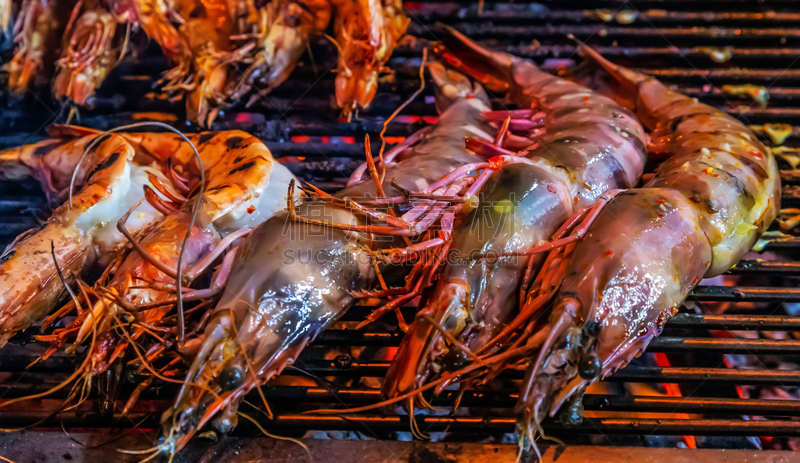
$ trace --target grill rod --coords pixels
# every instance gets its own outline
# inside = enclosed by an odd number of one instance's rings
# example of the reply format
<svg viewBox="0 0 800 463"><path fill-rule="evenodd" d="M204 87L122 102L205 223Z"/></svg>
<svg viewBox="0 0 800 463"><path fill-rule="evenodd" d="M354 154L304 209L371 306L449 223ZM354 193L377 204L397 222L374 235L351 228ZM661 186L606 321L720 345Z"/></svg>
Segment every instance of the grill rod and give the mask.
<svg viewBox="0 0 800 463"><path fill-rule="evenodd" d="M759 369L745 370L736 370L724 368L672 367L647 367L629 366L618 371L603 381L608 382L669 383L707 383L733 385L800 386L800 376L796 371ZM287 376L340 377L344 378L361 377L385 377L390 362L382 361L357 362L344 355L348 359L346 366L336 360L312 359L299 359L294 366L287 367L282 374ZM19 390L37 391L37 387L46 384L52 385L64 378L63 374L70 370L61 371L50 370L50 373L10 373L5 375L7 383L0 385L0 391L11 390ZM500 374L499 379L523 379L524 371L510 370ZM10 387L7 384L18 383Z"/></svg>
<svg viewBox="0 0 800 463"><path fill-rule="evenodd" d="M548 434L562 435L578 432L589 434L680 435L715 435L738 436L766 435L791 437L800 436L800 422L781 420L749 421L721 419L644 419L638 420L603 418L588 418L580 425L566 428L552 420L545 420L543 427ZM387 432L392 431L408 432L410 428L409 416L352 414L340 416L287 414L277 416L271 421L260 421L267 428L284 432L296 430L348 430L365 432L371 436L377 431ZM106 428L129 427L139 422L141 428L151 429L159 427L160 414L152 412L133 413L126 417L114 420L103 417L96 413L66 412L50 418L46 412L21 411L8 414L4 421L6 426L20 427L42 420L40 425L56 427ZM489 432L510 433L516 430L516 418L417 416L416 421L423 432L460 432L485 434ZM254 435L259 432L247 420L241 420L233 435Z"/></svg>
<svg viewBox="0 0 800 463"><path fill-rule="evenodd" d="M690 413L724 415L800 416L800 401L753 399L723 398L669 397L665 396L625 396L586 394L583 404L586 410L609 412L627 412ZM261 388L267 400L301 402L311 404L336 404L361 405L377 403L382 400L379 389L327 388L300 386L265 386ZM517 403L518 394L503 392L465 391L461 398L460 407L479 408L511 408ZM36 384L30 386L0 387L4 398L11 398L48 390L49 385ZM165 392L174 392L171 386L156 394L151 392L143 395L140 399L148 401L148 407L155 405L170 406L169 401L165 399ZM434 396L429 400L433 405L446 406L454 403L458 395L458 391L443 391L440 395ZM248 401L258 404L260 400L257 393L253 393L248 396ZM46 400L58 400L67 396L67 390L60 394L51 396ZM6 411L3 415L26 411L23 407ZM88 400L97 400L95 393Z"/></svg>

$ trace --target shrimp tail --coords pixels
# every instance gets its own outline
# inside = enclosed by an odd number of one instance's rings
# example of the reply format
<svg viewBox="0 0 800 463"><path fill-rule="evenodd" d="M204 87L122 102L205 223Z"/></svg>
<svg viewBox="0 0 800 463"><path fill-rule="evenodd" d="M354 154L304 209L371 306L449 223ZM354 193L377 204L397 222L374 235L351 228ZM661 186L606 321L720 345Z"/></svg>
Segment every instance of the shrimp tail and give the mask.
<svg viewBox="0 0 800 463"><path fill-rule="evenodd" d="M661 83L651 77L613 63L602 56L595 50L578 40L579 48L585 59L576 73L577 80L595 91L611 98L621 105L635 113L646 129L654 132L659 126L659 121L662 117L663 110L679 100L685 99L685 96L670 90Z"/></svg>
<svg viewBox="0 0 800 463"><path fill-rule="evenodd" d="M511 55L501 52L492 51L479 45L451 27L443 24L437 24L437 30L440 34L440 43L433 45L433 53L444 62L463 73L477 80L492 91L497 92L503 92L509 90L509 82L514 82L515 68L523 61Z"/></svg>
<svg viewBox="0 0 800 463"><path fill-rule="evenodd" d="M69 139L73 139L88 136L99 135L103 133L103 131L86 127L67 124L53 124L47 128L47 134L50 138Z"/></svg>
<svg viewBox="0 0 800 463"><path fill-rule="evenodd" d="M449 70L439 62L433 61L428 64L428 69L436 85L436 95L435 99L437 111L440 113L444 112L453 102L463 98L475 98L479 99L488 106L491 105L489 98L482 86L473 82L463 74Z"/></svg>
<svg viewBox="0 0 800 463"><path fill-rule="evenodd" d="M576 40L584 59L578 71L583 77L579 80L592 82L591 87L595 87L603 93L614 98L617 102L629 109L636 111L643 106L639 100L639 85L646 81L649 77L610 62L596 51L582 42Z"/></svg>

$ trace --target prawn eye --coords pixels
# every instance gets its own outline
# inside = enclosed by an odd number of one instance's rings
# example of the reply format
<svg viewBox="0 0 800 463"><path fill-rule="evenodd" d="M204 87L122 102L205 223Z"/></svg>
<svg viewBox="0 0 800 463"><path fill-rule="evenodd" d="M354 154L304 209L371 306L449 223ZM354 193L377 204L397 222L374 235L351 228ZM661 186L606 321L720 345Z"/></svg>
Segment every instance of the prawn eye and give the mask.
<svg viewBox="0 0 800 463"><path fill-rule="evenodd" d="M601 325L597 322L593 320L585 321L584 328L584 332L588 335L592 337L596 337L600 332Z"/></svg>
<svg viewBox="0 0 800 463"><path fill-rule="evenodd" d="M244 372L239 368L237 367L225 368L221 373L219 381L221 387L224 391L228 391L233 390L239 387L243 383L244 377Z"/></svg>
<svg viewBox="0 0 800 463"><path fill-rule="evenodd" d="M601 366L600 359L595 355L590 354L583 357L578 364L578 372L581 378L588 380L596 379L601 373Z"/></svg>
<svg viewBox="0 0 800 463"><path fill-rule="evenodd" d="M454 348L447 354L443 360L443 362L447 371L456 371L464 367L469 363L467 355L462 351L460 349Z"/></svg>
<svg viewBox="0 0 800 463"><path fill-rule="evenodd" d="M573 400L568 403L567 406L563 407L559 415L560 422L566 427L578 426L583 422L584 416L584 407L581 399L577 397L577 400Z"/></svg>

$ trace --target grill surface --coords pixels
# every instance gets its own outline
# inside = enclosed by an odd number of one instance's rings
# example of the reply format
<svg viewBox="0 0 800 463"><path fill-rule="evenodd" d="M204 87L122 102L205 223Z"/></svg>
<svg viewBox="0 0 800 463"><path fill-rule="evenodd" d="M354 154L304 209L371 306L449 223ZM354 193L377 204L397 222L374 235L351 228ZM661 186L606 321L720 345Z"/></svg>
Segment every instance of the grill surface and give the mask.
<svg viewBox="0 0 800 463"><path fill-rule="evenodd" d="M686 93L723 108L749 124L780 123L800 125L800 69L794 69L800 52L800 5L789 0L750 2L742 0L650 0L631 2L571 2L567 11L561 3L487 3L480 17L477 3L405 2L414 20L408 32L418 37L434 39L433 24L441 20L490 45L555 68L575 56L568 32L591 44L612 60L650 73ZM800 262L793 260L800 251L800 238L782 239L768 238L764 256L750 255L728 273L742 286L723 286L705 281L688 300L714 308L729 302L723 315L678 314L668 323L664 335L652 342L647 353L665 353L673 366L658 366L648 354L608 379L607 394L586 395L585 409L596 412L634 412L587 419L581 426L567 430L552 420L544 429L571 442L662 445L653 435L800 437L800 401L737 398L738 385L800 387L800 376L788 366L800 362L800 340L769 334L773 331L800 331L800 319L789 316L790 303L800 302ZM377 134L385 117L416 89L421 43L408 42L391 59L396 78L382 87L372 109L352 122L337 122L333 96L332 58L334 50L321 39L313 48L318 73L305 61L282 87L253 108L235 107L217 121L215 129L241 128L257 135L300 177L335 190L363 158L363 135ZM386 348L398 345L401 337L395 326L384 325L365 332L346 330L342 324L324 333L285 376L303 379L308 386L287 385L283 378L263 390L278 410L276 419L263 425L300 436L305 430L356 431L367 437L390 438L409 429L408 417L378 413L338 416L299 414L304 410L343 404L366 404L378 401L377 380L387 370ZM144 98L167 64L150 46L136 59L121 63L98 94L94 109L80 111L80 124L103 129L148 118L150 112L182 114L182 108L156 98ZM51 416L67 392L56 393L32 407L23 404L0 414L1 428L31 425L47 428L157 428L159 415L175 392L172 386L163 384L146 394L139 408L125 419L98 413L95 393L80 409ZM504 389L467 393L461 406L469 408L456 416L419 416L420 429L427 432L450 431L470 440L514 431L513 407L517 391L508 381ZM0 396L7 398L41 392L64 379L74 368L73 359L59 356L28 368L41 346L26 343L31 333L18 336L0 355ZM0 116L0 148L39 140L47 123L64 121L65 112L41 95L13 104L4 101ZM0 184L0 241L7 243L46 214L45 201L36 184ZM436 119L429 90L389 126L388 137L404 137ZM747 83L769 86L769 107L761 108L748 99L722 94L721 85ZM634 396L621 383L677 383L685 397ZM800 200L791 188L800 182L799 173L782 164L785 189L783 207L798 207ZM633 24L600 21L594 8L637 11ZM701 47L733 47L731 60L715 64ZM750 446L746 439L704 439L708 447ZM723 355L747 357L753 369L726 368ZM362 320L369 307L352 308L343 322ZM127 377L119 395L123 402L140 378ZM243 419L236 433L251 434L255 430ZM433 404L452 404L453 394L442 394ZM749 332L739 337L716 337L731 330ZM797 128L786 144L799 145ZM744 420L741 415L767 416L765 420ZM509 372L503 379L520 379L522 372ZM252 393L248 400L257 404L260 398Z"/></svg>

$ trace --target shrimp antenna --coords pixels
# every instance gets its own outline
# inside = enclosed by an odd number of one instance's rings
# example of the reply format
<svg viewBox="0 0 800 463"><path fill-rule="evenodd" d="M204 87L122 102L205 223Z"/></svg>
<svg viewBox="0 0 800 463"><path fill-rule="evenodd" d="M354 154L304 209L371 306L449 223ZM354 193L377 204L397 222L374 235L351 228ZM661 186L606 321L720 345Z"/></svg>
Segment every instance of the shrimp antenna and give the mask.
<svg viewBox="0 0 800 463"><path fill-rule="evenodd" d="M250 359L244 346L241 342L236 324L236 319L235 314L232 310L230 313L233 319L231 325L234 332L236 341L239 346L246 361L249 365L248 369L253 380L254 384L265 407L265 413L270 420L273 418L273 413L262 390L254 371L255 369L255 364Z"/></svg>
<svg viewBox="0 0 800 463"><path fill-rule="evenodd" d="M130 39L131 31L131 27L132 27L130 22L127 23L126 34L124 40L122 44L120 54L115 64L119 64L123 59L127 51Z"/></svg>
<svg viewBox="0 0 800 463"><path fill-rule="evenodd" d="M424 70L426 66L427 58L427 47L423 49L423 55L419 72L421 83L419 88L402 104L387 118L383 125L382 131L380 132L381 146L379 153L379 158L382 162L383 167L383 171L381 175L381 182L383 182L387 166L383 162L383 155L386 145L385 135L389 123L409 104L425 89L425 85ZM371 156L369 152L366 155Z"/></svg>
<svg viewBox="0 0 800 463"><path fill-rule="evenodd" d="M80 305L78 299L76 295L66 280L61 270L55 254L54 242L51 239L51 253L54 264L59 278L64 286L68 292L77 309L80 310Z"/></svg>
<svg viewBox="0 0 800 463"><path fill-rule="evenodd" d="M293 438L284 436L277 435L270 433L256 420L243 412L237 411L237 415L238 415L250 421L266 436L274 439L283 440L289 441L295 443L303 448L312 462L314 461L313 456L309 449L303 442L298 439Z"/></svg>
<svg viewBox="0 0 800 463"><path fill-rule="evenodd" d="M91 356L87 355L81 365L65 380L46 391L39 393L27 396L10 399L0 403L0 409L11 404L45 397L65 387L70 384L84 372L89 363ZM61 280L77 304L77 299L73 292L69 287L61 272L55 256L54 248L54 244L51 240L51 253L56 264L57 272ZM94 351L97 335L97 323L95 318L90 314L93 318L92 333L92 340L88 352Z"/></svg>
<svg viewBox="0 0 800 463"><path fill-rule="evenodd" d="M185 334L182 288L182 263L186 245L196 222L197 216L205 191L206 184L205 175L202 159L197 148L187 136L170 125L156 121L144 121L114 128L98 135L84 150L73 172L69 188L69 206L73 207L72 199L75 180L80 166L87 153L97 145L100 141L113 133L146 126L153 126L162 128L173 132L182 138L191 147L198 162L200 181L198 195L191 216L188 229L182 242L177 262L177 276L176 281L178 320L178 346L183 347Z"/></svg>

